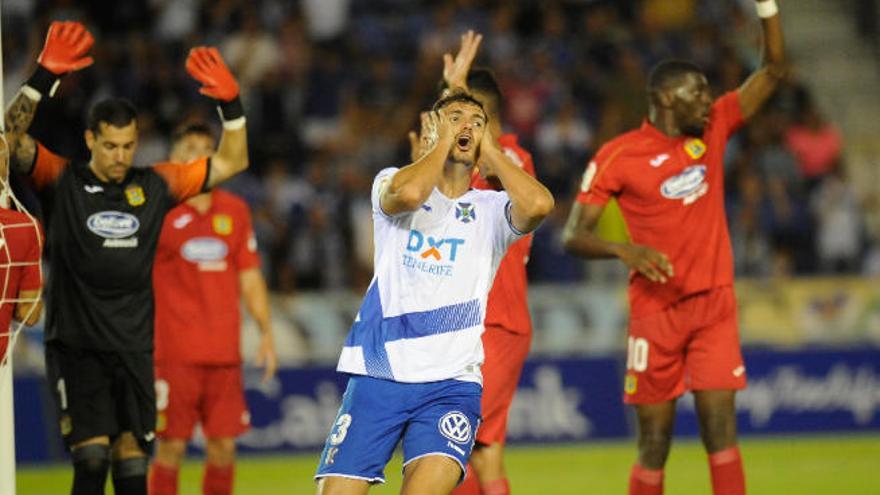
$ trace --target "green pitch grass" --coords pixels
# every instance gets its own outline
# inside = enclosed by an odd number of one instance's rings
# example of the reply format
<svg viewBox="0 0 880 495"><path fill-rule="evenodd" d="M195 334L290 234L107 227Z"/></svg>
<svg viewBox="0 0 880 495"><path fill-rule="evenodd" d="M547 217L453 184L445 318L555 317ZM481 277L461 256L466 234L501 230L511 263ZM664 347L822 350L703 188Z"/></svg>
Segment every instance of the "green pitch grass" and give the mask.
<svg viewBox="0 0 880 495"><path fill-rule="evenodd" d="M821 494L880 495L880 483L877 476L880 469L880 434L873 435L745 439L740 446L746 465L749 494ZM630 465L634 458L634 446L628 442L597 443L561 447L522 447L509 449L507 464L513 492L518 495L543 494L625 494ZM240 459L236 475L236 495L313 494L314 485L311 479L317 460L317 453L313 455L281 457L253 457ZM666 471L666 493L680 495L703 495L711 493L706 459L699 442L677 441L673 448ZM44 495L68 493L71 474L67 465L46 468L20 468L17 476L18 495ZM187 463L181 473L181 495L200 494L201 465L196 461ZM400 459L397 455L386 470L388 484L371 489L371 494L397 494L400 486Z"/></svg>

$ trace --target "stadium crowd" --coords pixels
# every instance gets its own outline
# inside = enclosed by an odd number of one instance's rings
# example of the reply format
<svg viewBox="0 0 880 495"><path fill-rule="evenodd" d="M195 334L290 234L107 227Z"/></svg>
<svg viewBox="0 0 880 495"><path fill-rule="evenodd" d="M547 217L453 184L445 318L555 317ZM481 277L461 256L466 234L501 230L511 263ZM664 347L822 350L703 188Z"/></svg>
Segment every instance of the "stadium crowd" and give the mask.
<svg viewBox="0 0 880 495"><path fill-rule="evenodd" d="M181 67L188 47L200 42L219 46L232 71L239 75L248 121L252 168L228 185L251 204L269 286L278 291L365 287L371 277L370 179L380 168L408 161L407 131L417 126L417 114L436 97L442 53L453 50L462 31L473 27L486 35L480 61L496 71L507 97L506 118L526 149L534 152L538 177L557 198L557 208L537 232L529 270L534 281L573 282L585 279L581 262L564 254L559 237L586 160L610 137L639 125L648 106L644 96L647 68L670 56L694 61L705 69L717 94L733 89L759 61L760 29L751 21L753 2L702 0L531 1L447 0L434 2L402 0L126 0L109 9L98 3L46 0L8 2L4 7L5 88L13 92L30 73L48 22L61 18L82 20L105 41L96 47L94 67L72 76L63 97L41 107L32 131L55 149L83 154L80 133L47 133L50 126L82 127L82 107L104 95L127 95L139 107L141 137L136 163L145 165L165 158L170 134L182 121L212 120L212 109L199 95ZM726 158L728 216L739 274L761 276L779 274L856 273L866 269L861 260L880 240L867 233L864 210L847 180L841 133L822 114L795 72L765 110L731 141Z"/></svg>

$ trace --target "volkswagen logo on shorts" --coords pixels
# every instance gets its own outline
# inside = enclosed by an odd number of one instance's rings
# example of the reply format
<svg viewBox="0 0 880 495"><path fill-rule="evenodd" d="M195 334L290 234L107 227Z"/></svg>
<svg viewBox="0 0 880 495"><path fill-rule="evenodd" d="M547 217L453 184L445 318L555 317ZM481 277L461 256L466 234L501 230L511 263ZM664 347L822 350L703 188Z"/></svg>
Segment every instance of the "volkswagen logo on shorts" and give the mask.
<svg viewBox="0 0 880 495"><path fill-rule="evenodd" d="M469 443L471 436L471 426L469 420L466 415L458 411L452 411L441 417L438 424L441 434L452 441L462 444Z"/></svg>
<svg viewBox="0 0 880 495"><path fill-rule="evenodd" d="M131 214L117 211L103 211L90 215L87 220L87 227L95 234L106 239L119 239L131 236L137 232L139 228L139 221L137 217Z"/></svg>

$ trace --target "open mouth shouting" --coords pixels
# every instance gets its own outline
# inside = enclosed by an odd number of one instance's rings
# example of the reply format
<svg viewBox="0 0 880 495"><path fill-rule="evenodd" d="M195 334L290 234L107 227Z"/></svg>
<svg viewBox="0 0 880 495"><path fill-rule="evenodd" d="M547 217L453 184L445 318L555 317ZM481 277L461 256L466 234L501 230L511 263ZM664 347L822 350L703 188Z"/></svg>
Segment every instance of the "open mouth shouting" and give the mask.
<svg viewBox="0 0 880 495"><path fill-rule="evenodd" d="M461 151L466 152L470 150L473 142L473 136L467 132L463 132L457 136L456 140L456 144L457 148Z"/></svg>

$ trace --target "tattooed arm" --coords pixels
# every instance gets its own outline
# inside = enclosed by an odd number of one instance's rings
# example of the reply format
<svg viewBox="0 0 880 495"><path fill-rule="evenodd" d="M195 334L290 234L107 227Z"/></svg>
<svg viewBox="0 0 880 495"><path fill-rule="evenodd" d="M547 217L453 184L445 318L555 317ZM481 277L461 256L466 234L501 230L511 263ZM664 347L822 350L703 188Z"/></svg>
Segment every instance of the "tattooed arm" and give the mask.
<svg viewBox="0 0 880 495"><path fill-rule="evenodd" d="M51 97L58 86L59 78L71 72L80 70L92 64L94 60L87 54L94 42L92 35L82 23L71 21L55 21L50 24L42 50L37 60L38 64L34 74L29 78L5 113L6 136L10 153L10 162L12 170L21 173L29 173L34 162L37 150L37 145L33 138L27 134L35 113L38 102L44 97Z"/></svg>
<svg viewBox="0 0 880 495"><path fill-rule="evenodd" d="M37 101L26 95L27 91L23 90L19 92L5 113L5 120L6 138L10 152L10 166L12 171L21 174L27 174L34 162L36 151L36 141L26 132L30 126L37 108Z"/></svg>

